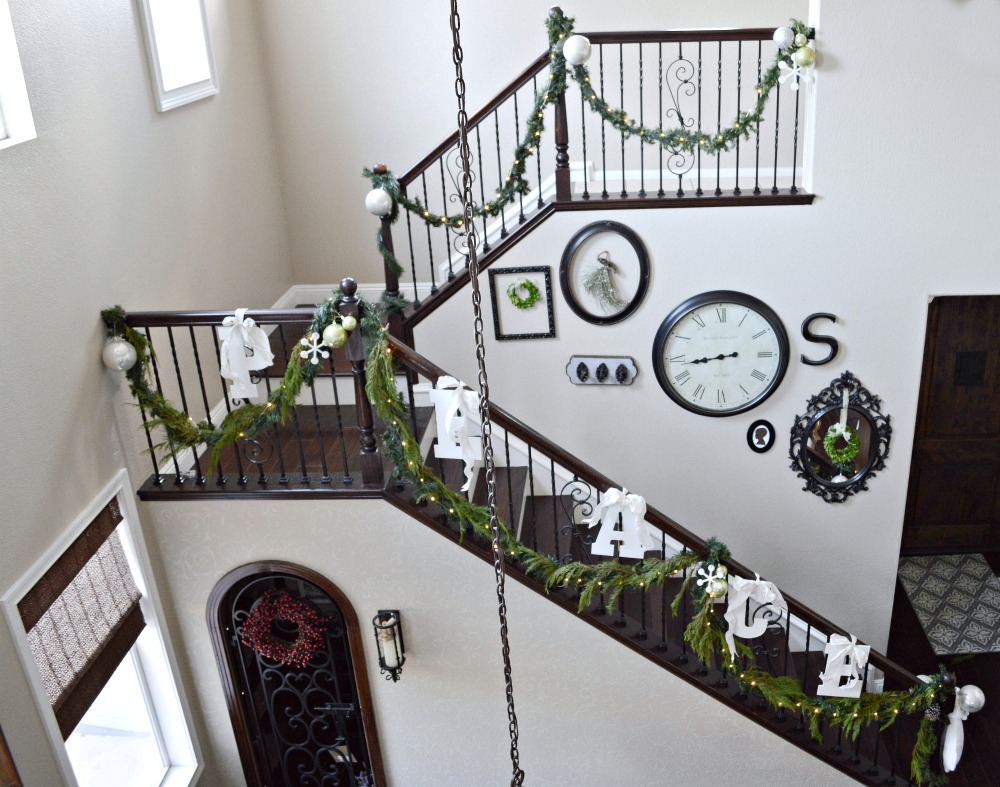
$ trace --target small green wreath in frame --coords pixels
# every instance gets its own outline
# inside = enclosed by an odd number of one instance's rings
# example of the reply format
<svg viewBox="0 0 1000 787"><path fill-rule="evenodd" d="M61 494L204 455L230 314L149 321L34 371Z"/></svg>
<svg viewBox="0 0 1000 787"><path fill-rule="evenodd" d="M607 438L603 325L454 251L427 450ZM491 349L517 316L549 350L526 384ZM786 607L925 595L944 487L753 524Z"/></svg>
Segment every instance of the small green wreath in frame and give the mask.
<svg viewBox="0 0 1000 787"><path fill-rule="evenodd" d="M540 300L541 296L539 289L533 282L524 278L520 278L509 285L506 292L512 304L519 309L527 309L531 307ZM522 290L527 294L522 298L519 293Z"/></svg>
<svg viewBox="0 0 1000 787"><path fill-rule="evenodd" d="M848 425L842 425L838 423L831 426L823 440L823 448L832 462L839 466L847 466L858 456L860 449L860 439L858 433ZM842 449L835 448L841 438L847 443Z"/></svg>

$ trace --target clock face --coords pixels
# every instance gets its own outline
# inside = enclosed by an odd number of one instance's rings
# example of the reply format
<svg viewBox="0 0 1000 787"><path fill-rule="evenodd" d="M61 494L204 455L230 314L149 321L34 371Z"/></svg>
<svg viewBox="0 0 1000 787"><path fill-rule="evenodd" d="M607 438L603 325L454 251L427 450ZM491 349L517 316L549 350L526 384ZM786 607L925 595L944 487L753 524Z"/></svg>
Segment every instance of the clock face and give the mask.
<svg viewBox="0 0 1000 787"><path fill-rule="evenodd" d="M731 291L712 291L690 298L675 309L662 323L654 341L653 360L657 380L668 396L685 408L702 415L729 416L749 410L764 401L779 385L787 368L789 349L787 335L779 318L765 303L751 296Z"/></svg>

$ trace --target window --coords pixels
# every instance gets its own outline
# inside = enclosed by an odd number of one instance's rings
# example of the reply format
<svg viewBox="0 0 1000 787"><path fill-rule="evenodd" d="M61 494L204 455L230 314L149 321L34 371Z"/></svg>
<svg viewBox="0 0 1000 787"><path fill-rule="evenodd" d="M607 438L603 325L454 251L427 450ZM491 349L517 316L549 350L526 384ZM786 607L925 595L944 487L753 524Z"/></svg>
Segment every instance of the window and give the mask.
<svg viewBox="0 0 1000 787"><path fill-rule="evenodd" d="M35 138L36 134L29 104L9 10L8 0L0 0L0 149Z"/></svg>
<svg viewBox="0 0 1000 787"><path fill-rule="evenodd" d="M218 89L205 9L203 0L141 0L139 6L143 23L152 78L158 110L162 112L216 93Z"/></svg>
<svg viewBox="0 0 1000 787"><path fill-rule="evenodd" d="M67 784L82 787L189 785L200 769L198 749L190 734L189 715L180 696L168 641L126 475L124 469L50 551L2 598L3 608L38 703L48 711L42 717Z"/></svg>

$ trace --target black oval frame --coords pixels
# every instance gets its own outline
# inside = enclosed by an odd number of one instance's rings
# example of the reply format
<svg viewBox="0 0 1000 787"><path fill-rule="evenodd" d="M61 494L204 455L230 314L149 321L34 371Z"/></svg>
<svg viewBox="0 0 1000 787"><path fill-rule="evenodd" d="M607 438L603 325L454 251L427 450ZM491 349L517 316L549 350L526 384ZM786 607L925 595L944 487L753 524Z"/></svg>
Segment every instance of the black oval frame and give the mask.
<svg viewBox="0 0 1000 787"><path fill-rule="evenodd" d="M736 291L715 290L690 297L670 312L661 324L654 338L652 354L653 369L658 383L671 400L695 414L713 417L727 417L746 412L758 406L774 393L781 384L788 368L790 348L787 332L782 321L773 309L756 297ZM679 320L693 310L714 302L735 303L751 309L764 317L773 328L778 339L781 358L774 380L768 389L755 399L735 409L722 412L698 407L679 396L669 383L663 357L663 348L670 331Z"/></svg>
<svg viewBox="0 0 1000 787"><path fill-rule="evenodd" d="M648 254L642 241L632 229L620 223L612 221L601 221L585 226L574 235L566 246L561 259L559 277L561 290L564 298L573 312L582 319L595 325L606 325L621 322L635 312L644 298L648 288L650 272ZM588 311L575 299L570 280L570 273L577 252L584 242L593 236L603 232L614 232L625 238L635 251L639 264L639 282L635 294L622 310L613 315L601 316Z"/></svg>
<svg viewBox="0 0 1000 787"><path fill-rule="evenodd" d="M849 405L848 411L863 416L871 432L871 439L869 447L869 454L862 468L845 481L839 482L824 479L815 473L806 458L805 441L812 432L815 425L820 419L832 412L837 412L842 408L842 404L831 404L817 411L806 423L800 438L801 443L799 454L801 467L813 480L817 484L834 489L847 488L855 484L871 471L873 466L879 455L880 447L878 425L867 408Z"/></svg>

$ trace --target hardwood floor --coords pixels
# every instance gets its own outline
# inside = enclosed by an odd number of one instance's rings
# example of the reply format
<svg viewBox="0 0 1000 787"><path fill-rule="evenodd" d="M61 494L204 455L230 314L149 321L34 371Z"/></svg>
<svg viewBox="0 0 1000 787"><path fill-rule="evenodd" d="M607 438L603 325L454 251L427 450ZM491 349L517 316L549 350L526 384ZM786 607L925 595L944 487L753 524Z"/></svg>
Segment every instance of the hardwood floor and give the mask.
<svg viewBox="0 0 1000 787"><path fill-rule="evenodd" d="M935 655L912 606L901 584L897 579L887 656L916 674L936 672L942 663L956 672L958 685L973 684L978 686L986 693L986 706L980 711L971 715L964 724L965 744L963 756L956 771L950 775L949 786L954 787L983 787L1000 784L1000 653L980 654L969 656L939 656ZM946 706L942 711L949 712L952 707Z"/></svg>

